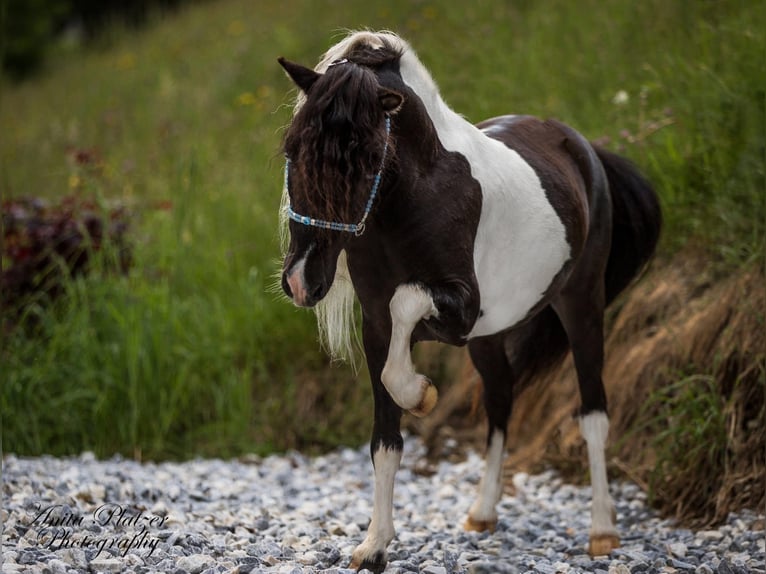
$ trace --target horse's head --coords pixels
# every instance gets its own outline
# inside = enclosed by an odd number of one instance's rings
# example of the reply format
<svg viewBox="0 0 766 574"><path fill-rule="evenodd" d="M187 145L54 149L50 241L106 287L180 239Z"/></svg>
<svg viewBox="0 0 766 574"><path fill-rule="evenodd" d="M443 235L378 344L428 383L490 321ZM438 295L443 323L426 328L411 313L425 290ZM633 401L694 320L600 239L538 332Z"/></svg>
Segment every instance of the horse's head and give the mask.
<svg viewBox="0 0 766 574"><path fill-rule="evenodd" d="M332 285L340 252L364 233L367 217L374 208L384 168L392 159L391 117L402 105L403 95L380 84L377 69L344 58L320 67L322 73L280 58L280 63L301 91L296 112L285 136L284 151L286 155L284 213L287 218L290 239L282 270L282 288L297 306L313 306L325 296Z"/></svg>

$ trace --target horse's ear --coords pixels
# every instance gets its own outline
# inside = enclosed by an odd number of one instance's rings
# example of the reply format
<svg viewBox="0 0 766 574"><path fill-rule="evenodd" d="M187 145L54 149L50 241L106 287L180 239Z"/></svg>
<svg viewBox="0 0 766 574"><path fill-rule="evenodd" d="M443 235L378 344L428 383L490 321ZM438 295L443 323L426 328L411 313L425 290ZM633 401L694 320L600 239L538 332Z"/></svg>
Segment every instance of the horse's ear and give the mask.
<svg viewBox="0 0 766 574"><path fill-rule="evenodd" d="M404 102L404 97L401 93L381 87L378 90L378 97L384 111L388 114L393 115L399 111Z"/></svg>
<svg viewBox="0 0 766 574"><path fill-rule="evenodd" d="M296 85L306 94L320 76L320 74L311 69L280 57L278 61Z"/></svg>

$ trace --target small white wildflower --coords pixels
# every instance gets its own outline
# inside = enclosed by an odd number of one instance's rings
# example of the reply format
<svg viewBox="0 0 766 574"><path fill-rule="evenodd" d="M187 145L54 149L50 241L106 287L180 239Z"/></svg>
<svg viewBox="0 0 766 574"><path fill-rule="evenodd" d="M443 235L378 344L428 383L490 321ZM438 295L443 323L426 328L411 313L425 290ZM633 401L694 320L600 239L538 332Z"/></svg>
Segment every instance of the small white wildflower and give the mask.
<svg viewBox="0 0 766 574"><path fill-rule="evenodd" d="M623 105L627 104L630 98L629 94L624 90L619 90L612 99L612 103L615 105Z"/></svg>

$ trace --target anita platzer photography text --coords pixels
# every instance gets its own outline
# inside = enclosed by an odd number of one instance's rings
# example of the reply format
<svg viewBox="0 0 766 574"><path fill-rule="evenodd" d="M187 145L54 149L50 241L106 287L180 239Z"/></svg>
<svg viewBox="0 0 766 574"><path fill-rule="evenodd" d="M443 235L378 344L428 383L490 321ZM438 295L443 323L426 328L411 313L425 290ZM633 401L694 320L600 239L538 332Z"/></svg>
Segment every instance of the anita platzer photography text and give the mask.
<svg viewBox="0 0 766 574"><path fill-rule="evenodd" d="M52 551L68 548L93 548L97 550L94 559L102 555L112 555L105 550L116 550L123 558L130 550L145 551L145 556L151 556L157 548L159 541L155 534L159 529L163 529L170 516L157 516L116 504L104 504L95 509L92 514L84 515L62 504L44 505L38 503L39 511L31 520L30 527L37 529L37 544Z"/></svg>

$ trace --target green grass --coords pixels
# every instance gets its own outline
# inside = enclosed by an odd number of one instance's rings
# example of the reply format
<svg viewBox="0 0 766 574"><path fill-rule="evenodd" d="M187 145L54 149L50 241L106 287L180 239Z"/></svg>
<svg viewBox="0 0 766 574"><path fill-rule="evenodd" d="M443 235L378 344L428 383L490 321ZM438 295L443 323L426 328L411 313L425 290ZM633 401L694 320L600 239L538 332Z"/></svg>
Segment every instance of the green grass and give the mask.
<svg viewBox="0 0 766 574"><path fill-rule="evenodd" d="M94 452L155 458L264 452L289 448L317 449L365 440L371 427L371 403L364 375L355 378L348 368L332 368L317 346L312 314L294 309L270 290L279 255L276 214L281 184L280 137L290 117L291 87L275 60L280 55L312 65L344 28L390 28L406 37L432 72L447 102L473 121L505 112L557 117L634 158L657 185L667 217L663 248L666 255L692 242L729 268L764 259L766 230L764 154L766 149L765 4L756 2L476 2L321 3L292 0L277 3L225 0L196 4L138 34L111 29L99 50L60 46L42 77L18 86L3 83L0 104L0 188L4 197L86 195L132 207L135 265L127 278L98 272L68 284L68 295L52 307L29 309L37 316L35 329L5 333L1 352L4 450L21 454ZM72 150L94 149L100 159L89 167L74 164ZM612 103L620 90L629 95L626 103Z"/></svg>
<svg viewBox="0 0 766 574"><path fill-rule="evenodd" d="M763 504L764 416L763 398L766 385L762 356L760 366L741 378L725 382L725 376L699 373L689 376L678 373L675 382L656 390L643 407L633 431L648 437L648 447L655 456L654 467L646 473L650 503L668 514L683 518L687 524L703 527L722 522L733 508L756 508ZM624 437L628 444L635 436Z"/></svg>

